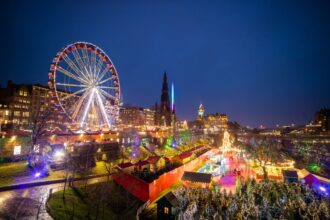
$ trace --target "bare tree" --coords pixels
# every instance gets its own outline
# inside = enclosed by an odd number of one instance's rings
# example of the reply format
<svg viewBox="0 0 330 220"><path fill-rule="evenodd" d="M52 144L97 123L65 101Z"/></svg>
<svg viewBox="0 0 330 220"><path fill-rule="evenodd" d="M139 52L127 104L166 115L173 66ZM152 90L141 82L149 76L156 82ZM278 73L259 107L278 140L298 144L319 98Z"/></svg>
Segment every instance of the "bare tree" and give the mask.
<svg viewBox="0 0 330 220"><path fill-rule="evenodd" d="M35 154L34 149L35 145L38 143L40 138L46 134L47 130L49 127L49 121L50 121L53 114L52 109L48 107L49 108L44 109L40 104L37 109L33 110L30 119L30 124L32 132L31 135L31 146L29 152L28 162L31 164Z"/></svg>
<svg viewBox="0 0 330 220"><path fill-rule="evenodd" d="M48 128L48 122L47 124L50 115L50 111L43 113L42 114L39 110L32 121L32 133L31 137L32 149L30 150L33 150L33 147L37 142L40 137L46 133L46 129Z"/></svg>
<svg viewBox="0 0 330 220"><path fill-rule="evenodd" d="M104 162L104 168L105 168L108 175L107 176L107 181L111 180L110 179L111 173L112 175L113 163L115 161L110 160L106 160L102 162Z"/></svg>

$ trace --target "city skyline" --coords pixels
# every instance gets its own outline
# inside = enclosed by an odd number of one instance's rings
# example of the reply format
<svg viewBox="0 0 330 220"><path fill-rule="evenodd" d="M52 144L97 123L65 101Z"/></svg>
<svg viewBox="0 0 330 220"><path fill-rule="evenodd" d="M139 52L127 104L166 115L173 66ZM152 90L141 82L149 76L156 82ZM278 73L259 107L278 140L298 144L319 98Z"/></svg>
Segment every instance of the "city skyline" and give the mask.
<svg viewBox="0 0 330 220"><path fill-rule="evenodd" d="M0 219L147 219L330 219L330 34L330 1L323 0L261 1L197 1L153 1L75 0L67 1L16 0L1 2L0 25L0 136Z"/></svg>
<svg viewBox="0 0 330 220"><path fill-rule="evenodd" d="M180 119L193 119L197 117L197 110L200 103L204 104L207 113L226 113L230 119L244 125L257 126L261 125L272 126L276 124L306 124L313 118L314 113L321 108L329 106L329 93L327 85L329 80L328 65L330 44L329 14L329 3L321 2L298 2L293 3L257 3L240 6L222 2L215 5L196 3L189 5L179 4L172 8L171 3L135 4L126 5L114 3L98 2L95 8L98 12L93 18L88 16L77 19L79 13L86 14L90 11L89 4L83 2L79 12L68 9L74 7L74 3L67 3L66 7L62 7L62 3L30 5L24 2L13 5L9 3L5 7L1 23L5 34L1 36L2 47L6 53L1 54L1 86L4 87L10 78L16 83L36 83L47 84L47 73L53 57L60 49L66 45L80 40L93 42L105 50L112 60L118 71L121 82L124 103L146 107L151 106L160 99L163 70L168 71L169 83L174 82L176 87L176 113Z"/></svg>

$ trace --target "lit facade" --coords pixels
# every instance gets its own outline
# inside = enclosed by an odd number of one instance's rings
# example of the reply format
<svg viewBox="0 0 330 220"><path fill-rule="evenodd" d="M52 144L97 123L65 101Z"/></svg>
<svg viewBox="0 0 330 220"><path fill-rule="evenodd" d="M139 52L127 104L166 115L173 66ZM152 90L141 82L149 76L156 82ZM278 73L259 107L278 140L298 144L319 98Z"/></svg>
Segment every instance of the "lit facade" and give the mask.
<svg viewBox="0 0 330 220"><path fill-rule="evenodd" d="M0 129L1 131L1 127L6 125L7 124L11 121L11 113L12 115L11 111L6 103L0 103Z"/></svg>
<svg viewBox="0 0 330 220"><path fill-rule="evenodd" d="M145 117L145 125L148 126L154 126L155 124L155 110L148 108L147 108L143 109L143 110Z"/></svg>
<svg viewBox="0 0 330 220"><path fill-rule="evenodd" d="M0 88L0 123L2 128L9 129L27 129L31 127L32 123L38 115L46 114L46 111L52 111L52 105L48 87L36 84L34 85L19 84L15 84L10 80L8 83L6 88ZM52 114L57 118L51 117L47 120L51 123L63 123L63 115L59 114ZM64 93L59 91L60 95L65 95Z"/></svg>
<svg viewBox="0 0 330 220"><path fill-rule="evenodd" d="M24 127L28 125L31 112L31 86L23 84L15 84L14 85L12 81L8 81L6 88L1 88L0 93L1 104L0 111L1 111L0 115L3 127L13 128L15 129Z"/></svg>
<svg viewBox="0 0 330 220"><path fill-rule="evenodd" d="M120 124L123 125L140 126L145 124L145 116L143 108L127 106L121 108L119 114Z"/></svg>
<svg viewBox="0 0 330 220"><path fill-rule="evenodd" d="M226 114L221 114L215 113L217 114L210 114L205 116L204 119L204 123L206 128L211 127L216 127L220 129L220 130L224 130L228 128L228 118Z"/></svg>

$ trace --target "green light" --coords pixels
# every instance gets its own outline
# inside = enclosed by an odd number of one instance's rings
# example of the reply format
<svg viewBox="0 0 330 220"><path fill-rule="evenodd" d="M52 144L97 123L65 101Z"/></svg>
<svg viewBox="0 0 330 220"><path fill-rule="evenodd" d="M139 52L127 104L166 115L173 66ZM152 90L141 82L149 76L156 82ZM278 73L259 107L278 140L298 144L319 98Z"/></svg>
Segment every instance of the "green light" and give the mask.
<svg viewBox="0 0 330 220"><path fill-rule="evenodd" d="M313 163L311 164L309 164L308 167L311 171L316 172L320 172L321 168L321 166L320 168L317 164Z"/></svg>

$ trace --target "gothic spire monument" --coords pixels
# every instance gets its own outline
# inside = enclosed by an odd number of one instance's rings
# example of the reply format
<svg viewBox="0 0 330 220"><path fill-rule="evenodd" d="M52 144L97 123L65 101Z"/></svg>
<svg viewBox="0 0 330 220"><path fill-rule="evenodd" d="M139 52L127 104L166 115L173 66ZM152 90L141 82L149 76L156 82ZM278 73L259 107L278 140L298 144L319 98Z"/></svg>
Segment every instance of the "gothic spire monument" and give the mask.
<svg viewBox="0 0 330 220"><path fill-rule="evenodd" d="M161 100L160 105L158 111L158 125L163 126L171 126L171 106L169 92L168 84L167 79L167 74L165 70L163 77L163 81L161 93Z"/></svg>

